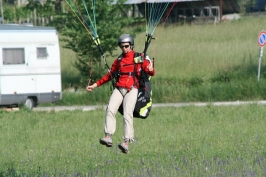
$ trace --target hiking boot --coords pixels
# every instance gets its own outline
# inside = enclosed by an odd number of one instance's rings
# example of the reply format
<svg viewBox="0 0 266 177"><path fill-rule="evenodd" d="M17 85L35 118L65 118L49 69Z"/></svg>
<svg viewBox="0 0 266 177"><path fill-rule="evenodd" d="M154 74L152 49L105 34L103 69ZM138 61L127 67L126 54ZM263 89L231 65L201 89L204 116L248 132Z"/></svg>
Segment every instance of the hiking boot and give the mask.
<svg viewBox="0 0 266 177"><path fill-rule="evenodd" d="M123 153L128 153L128 143L124 143L126 142L119 144L118 147Z"/></svg>
<svg viewBox="0 0 266 177"><path fill-rule="evenodd" d="M101 143L99 144L106 145L108 147L112 147L112 141L111 137L107 136L103 138L101 138L99 142Z"/></svg>

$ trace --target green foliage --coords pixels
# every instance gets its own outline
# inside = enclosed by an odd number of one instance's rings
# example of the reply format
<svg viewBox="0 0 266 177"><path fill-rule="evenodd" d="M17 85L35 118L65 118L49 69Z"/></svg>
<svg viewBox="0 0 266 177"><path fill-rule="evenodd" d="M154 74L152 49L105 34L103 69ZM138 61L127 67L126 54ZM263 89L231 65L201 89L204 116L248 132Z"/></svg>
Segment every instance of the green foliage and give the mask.
<svg viewBox="0 0 266 177"><path fill-rule="evenodd" d="M11 11L7 12L9 13L9 17L7 19L5 16L5 19L10 21L14 23L18 23L21 19L27 19L30 15L30 11L27 9L26 9L23 7L16 6L12 6L12 13Z"/></svg>
<svg viewBox="0 0 266 177"><path fill-rule="evenodd" d="M26 9L24 10L27 11L33 12L35 9L41 17L50 17L55 14L55 11L54 6L55 2L51 0L44 1L46 2L44 4L40 3L40 1L30 0L28 0L28 2L26 6L22 8Z"/></svg>
<svg viewBox="0 0 266 177"><path fill-rule="evenodd" d="M74 51L77 55L77 59L75 65L80 72L81 84L88 80L92 71L92 79L94 80L99 79L102 75L106 73L106 68L102 60L102 56L90 35L91 31L88 32L79 20L75 17L70 9L68 9L68 13L59 16L55 19L54 23L63 36L66 36L62 40L67 44L64 46ZM120 35L124 33L130 33L133 35L141 29L135 24L137 19L128 18L121 14L123 11L120 10L124 8L121 1L117 5L113 5L108 1L104 0L96 1L96 13L97 33L101 42L101 45L107 57L108 56L113 56L113 52L117 47L117 40ZM81 1L77 1L78 6L81 13L87 20L88 25L90 23L87 16L87 13L84 8L81 4ZM92 19L93 17L91 3L87 1L87 7L89 10L89 14ZM129 26L131 28L125 28ZM135 25L132 26L133 22ZM112 60L109 64L113 62Z"/></svg>
<svg viewBox="0 0 266 177"><path fill-rule="evenodd" d="M18 20L22 18L26 19L28 16L26 16L30 13L29 12L26 8L25 10L24 7L20 7L16 6L15 9L15 11L16 21L20 21Z"/></svg>
<svg viewBox="0 0 266 177"><path fill-rule="evenodd" d="M29 0L26 6L25 5L25 9L29 10L33 12L35 10L33 9L40 10L42 5L41 4L39 1Z"/></svg>
<svg viewBox="0 0 266 177"><path fill-rule="evenodd" d="M19 20L28 18L34 11L35 9L40 16L41 17L50 17L54 15L55 14L54 5L56 3L50 0L45 1L42 5L40 2L41 1L29 0L27 4L24 6L18 7L20 6L8 5L4 4L4 17L6 21L8 21L12 23L18 23Z"/></svg>
<svg viewBox="0 0 266 177"><path fill-rule="evenodd" d="M15 9L14 11L15 7L14 6L6 5L4 7L4 19L9 21L12 22L14 21L14 13Z"/></svg>

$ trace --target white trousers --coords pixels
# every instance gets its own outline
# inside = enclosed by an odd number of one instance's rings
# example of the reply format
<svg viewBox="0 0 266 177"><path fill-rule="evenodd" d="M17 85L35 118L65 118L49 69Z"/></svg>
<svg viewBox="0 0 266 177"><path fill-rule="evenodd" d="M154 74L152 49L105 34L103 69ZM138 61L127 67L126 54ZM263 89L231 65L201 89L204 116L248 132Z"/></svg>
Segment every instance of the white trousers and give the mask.
<svg viewBox="0 0 266 177"><path fill-rule="evenodd" d="M138 89L134 88L130 91L124 88L118 88L120 89L115 88L111 96L106 110L105 127L104 129L106 134L110 134L112 135L115 133L116 129L116 118L115 116L122 102L123 102L123 115L124 135L123 139L128 139L129 141L133 141L134 137L133 118L133 113L137 99Z"/></svg>

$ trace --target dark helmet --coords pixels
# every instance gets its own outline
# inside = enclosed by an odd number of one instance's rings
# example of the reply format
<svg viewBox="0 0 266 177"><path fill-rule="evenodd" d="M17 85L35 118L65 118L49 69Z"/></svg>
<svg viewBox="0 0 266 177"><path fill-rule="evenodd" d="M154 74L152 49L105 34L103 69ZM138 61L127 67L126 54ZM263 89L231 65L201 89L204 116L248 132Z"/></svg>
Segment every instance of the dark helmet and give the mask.
<svg viewBox="0 0 266 177"><path fill-rule="evenodd" d="M134 45L134 38L129 34L124 34L120 36L118 40L118 44L119 46L121 42L122 43L129 42L133 47Z"/></svg>

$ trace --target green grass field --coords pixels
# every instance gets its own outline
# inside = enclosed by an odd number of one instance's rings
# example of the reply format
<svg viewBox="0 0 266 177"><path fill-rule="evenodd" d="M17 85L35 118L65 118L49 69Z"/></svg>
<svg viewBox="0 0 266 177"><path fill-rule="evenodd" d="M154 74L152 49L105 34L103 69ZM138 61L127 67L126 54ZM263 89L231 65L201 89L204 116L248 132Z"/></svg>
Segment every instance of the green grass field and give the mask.
<svg viewBox="0 0 266 177"><path fill-rule="evenodd" d="M157 40L153 40L147 53L151 58L155 57L155 63L156 75L152 78L153 90L153 101L158 103L163 102L224 101L249 100L264 100L266 97L265 93L266 81L266 70L264 56L262 60L260 80L258 83L258 62L259 56L258 35L260 31L264 29L266 18L256 17L242 17L240 20L228 21L212 25L172 25L158 26L154 34ZM69 105L73 104L78 105L105 104L109 100L111 82L97 89L92 93L87 93L85 90L87 83L78 83L80 77L76 69L71 65L75 60L75 54L68 50L62 48L62 83L64 88L63 99L55 104L58 105ZM135 51L142 51L144 47L145 33L141 33L136 36L135 41ZM74 85L79 88L79 93L69 93L69 87ZM116 57L108 57L107 61L110 65ZM107 72L107 70L103 70L103 74ZM116 53L119 55L119 48Z"/></svg>
<svg viewBox="0 0 266 177"><path fill-rule="evenodd" d="M23 109L17 112L11 112L1 111L0 159L0 176L128 176L265 176L266 163L265 140L265 124L266 110L264 105L253 105L231 106L222 106L218 107L210 105L205 107L197 107L193 106L174 108L175 107L154 108L147 120L134 119L135 135L135 141L129 145L129 154L122 154L116 146L121 142L123 134L122 117L117 114L117 131L113 137L113 148L108 148L97 142L103 135L104 113L101 109L87 112L77 111L47 112L34 112Z"/></svg>
<svg viewBox="0 0 266 177"><path fill-rule="evenodd" d="M259 47L257 41L259 32L265 28L266 18L243 17L239 20L223 22L219 24L211 25L166 25L157 27L154 36L158 39L152 41L147 54L152 58L155 57L155 65L157 72L157 77L168 77L185 78L197 75L208 78L220 70L227 70L235 66L248 63L257 63L259 52ZM62 48L61 54L62 60L62 72L69 72L75 75L79 75L71 65L75 59L75 55L70 51ZM136 36L135 41L135 51L143 52L144 47L145 33L141 33ZM107 60L110 65L115 58L113 57L108 57ZM121 54L119 48L116 53L117 55Z"/></svg>
<svg viewBox="0 0 266 177"><path fill-rule="evenodd" d="M117 115L117 131L113 137L114 147L110 148L100 145L98 141L104 135L103 131L105 111L101 109L87 112L78 111L46 112L35 112L23 108L19 111L7 112L0 109L0 127L1 131L0 140L0 177L37 176L136 176L238 176L266 176L265 128L266 106L262 105L222 106L218 107L211 105L203 107L192 106L175 108L176 107L154 108L147 120L134 119L135 140L130 146L129 154L124 154L119 151L116 145L122 141L123 133L122 119L121 115ZM154 36L159 38L152 43L148 53L150 57L155 57L156 76L152 79L154 102L164 102L201 101L260 100L266 98L265 89L266 68L264 58L262 62L261 81L257 83L257 69L259 50L257 39L259 32L264 29L266 18L256 18L252 17L230 22L225 22L215 25L193 26L172 26L158 27ZM67 49L61 48L62 83L64 87L63 99L54 105L85 105L106 104L111 93L108 84L90 93L84 91L87 83L79 85L82 91L70 93L66 90L76 84L80 77L77 71L72 65L75 60L75 54ZM142 51L144 43L144 33L136 36L136 51ZM109 57L107 62L112 64L113 58Z"/></svg>

